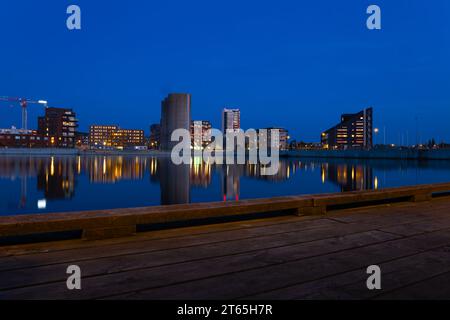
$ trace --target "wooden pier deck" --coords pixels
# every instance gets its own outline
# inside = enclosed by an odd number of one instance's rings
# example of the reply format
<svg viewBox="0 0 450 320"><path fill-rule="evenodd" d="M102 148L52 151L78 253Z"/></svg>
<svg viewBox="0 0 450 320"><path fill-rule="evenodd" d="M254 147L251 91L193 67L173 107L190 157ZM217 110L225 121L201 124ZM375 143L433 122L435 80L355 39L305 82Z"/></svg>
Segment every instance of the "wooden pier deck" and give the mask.
<svg viewBox="0 0 450 320"><path fill-rule="evenodd" d="M424 202L408 202L334 211L322 216L301 217L289 215L272 218L207 225L141 233L131 237L90 241L74 240L0 247L0 299L254 299L450 299L450 198L443 197ZM373 264L381 266L381 290L370 291L366 287L366 268ZM79 265L82 275L81 290L68 290L66 286L66 270L69 265Z"/></svg>

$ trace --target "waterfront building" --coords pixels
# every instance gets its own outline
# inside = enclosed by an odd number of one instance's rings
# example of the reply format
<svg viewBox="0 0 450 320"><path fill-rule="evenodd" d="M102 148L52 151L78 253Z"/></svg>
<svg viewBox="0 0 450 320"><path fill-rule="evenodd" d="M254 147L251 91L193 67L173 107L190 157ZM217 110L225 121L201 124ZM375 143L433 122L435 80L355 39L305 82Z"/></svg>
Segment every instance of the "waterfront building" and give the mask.
<svg viewBox="0 0 450 320"><path fill-rule="evenodd" d="M147 148L145 145L144 130L136 129L122 129L120 128L113 133L113 147L117 149L126 149L130 148L143 150Z"/></svg>
<svg viewBox="0 0 450 320"><path fill-rule="evenodd" d="M116 125L91 125L89 132L89 144L91 148L106 149L121 149L141 147L145 146L144 135L144 130L136 129L123 129Z"/></svg>
<svg viewBox="0 0 450 320"><path fill-rule="evenodd" d="M18 129L14 127L10 129L0 129L0 147L19 148L43 148L47 147L48 143L48 137L40 134L35 130L30 130Z"/></svg>
<svg viewBox="0 0 450 320"><path fill-rule="evenodd" d="M288 130L284 128L278 127L270 127L268 128L264 128L257 130L258 136L259 145L266 142L262 140L262 137L259 137L259 134L260 130L266 130L267 134L267 148L269 148L272 144L271 140L272 138L272 131L277 130L278 130L279 136L279 137L278 141L275 141L274 146L280 150L281 151L283 151L288 150L289 146L288 142L290 137L289 138Z"/></svg>
<svg viewBox="0 0 450 320"><path fill-rule="evenodd" d="M341 122L335 126L329 129L321 134L321 142L324 149L347 149L351 148L362 149L371 149L373 145L373 108L368 108L354 114L343 114L341 117Z"/></svg>
<svg viewBox="0 0 450 320"><path fill-rule="evenodd" d="M79 148L85 148L89 146L89 133L85 132L77 132L76 135L76 146Z"/></svg>
<svg viewBox="0 0 450 320"><path fill-rule="evenodd" d="M106 149L113 148L113 133L117 131L120 128L116 125L91 125L89 131L89 144L91 148Z"/></svg>
<svg viewBox="0 0 450 320"><path fill-rule="evenodd" d="M48 147L70 148L74 148L76 143L76 138L75 138L78 125L75 112L71 109L47 107L45 110L45 115L38 118L38 134L48 137Z"/></svg>
<svg viewBox="0 0 450 320"><path fill-rule="evenodd" d="M149 149L159 149L160 145L161 135L161 128L160 124L153 124L150 127Z"/></svg>
<svg viewBox="0 0 450 320"><path fill-rule="evenodd" d="M161 131L161 150L169 151L179 142L175 141L171 141L171 136L174 130L181 129L190 130L191 122L191 95L183 93L171 93L161 103L161 121L160 125Z"/></svg>
<svg viewBox="0 0 450 320"><path fill-rule="evenodd" d="M203 120L204 121L192 121L191 124L191 137L192 145L194 149L203 149L212 142L211 130L212 128L211 123L212 122Z"/></svg>
<svg viewBox="0 0 450 320"><path fill-rule="evenodd" d="M240 110L238 109L232 109L224 108L222 112L222 131L225 135L228 130L232 130L235 131L240 129Z"/></svg>

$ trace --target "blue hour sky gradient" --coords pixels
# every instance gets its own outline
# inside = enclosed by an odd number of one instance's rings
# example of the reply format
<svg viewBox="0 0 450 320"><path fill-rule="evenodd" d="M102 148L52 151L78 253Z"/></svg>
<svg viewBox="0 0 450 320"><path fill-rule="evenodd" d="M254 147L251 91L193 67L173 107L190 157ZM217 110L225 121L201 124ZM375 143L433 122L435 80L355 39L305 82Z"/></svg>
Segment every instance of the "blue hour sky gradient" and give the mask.
<svg viewBox="0 0 450 320"><path fill-rule="evenodd" d="M170 92L189 92L193 95L192 118L198 120L211 120L214 127L220 128L220 111L225 106L241 108L242 128L285 126L297 140L319 141L321 132L338 122L341 113L355 112L367 106L374 106L375 126L386 129L388 143L398 143L408 136L410 144L431 138L450 141L450 1L444 0L303 1L229 0L115 1L83 0L61 1L3 0L0 5L0 95L47 99L53 107L71 107L77 112L81 130L85 131L90 124L118 124L123 127L148 129L151 123L159 122L161 99ZM0 102L0 127L20 126L20 109ZM82 31L69 31L66 27L66 7L71 4L80 5L82 12ZM366 8L372 3L382 8L382 31L369 31L366 27ZM43 112L41 106L31 106L28 127L37 127L35 118Z"/></svg>

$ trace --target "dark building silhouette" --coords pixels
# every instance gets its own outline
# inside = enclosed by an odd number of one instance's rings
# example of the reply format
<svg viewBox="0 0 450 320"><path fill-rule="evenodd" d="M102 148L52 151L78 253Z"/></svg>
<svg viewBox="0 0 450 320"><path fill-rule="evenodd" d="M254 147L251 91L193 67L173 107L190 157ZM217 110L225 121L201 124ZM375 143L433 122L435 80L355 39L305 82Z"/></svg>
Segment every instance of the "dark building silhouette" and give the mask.
<svg viewBox="0 0 450 320"><path fill-rule="evenodd" d="M351 148L362 149L371 149L373 145L373 108L368 108L354 114L343 114L341 117L341 122L334 127L322 133L321 140L323 147L329 149L347 149Z"/></svg>
<svg viewBox="0 0 450 320"><path fill-rule="evenodd" d="M191 95L182 93L174 93L169 95L161 102L161 150L170 151L178 143L177 141L171 142L171 136L174 130L181 129L190 130L191 120Z"/></svg>
<svg viewBox="0 0 450 320"><path fill-rule="evenodd" d="M75 113L71 109L57 108L52 108L50 107L45 109L45 116L38 117L38 134L48 137L48 147L72 148L75 147L76 141L76 135L78 124Z"/></svg>
<svg viewBox="0 0 450 320"><path fill-rule="evenodd" d="M152 149L158 149L160 148L161 134L161 125L159 124L152 124L150 127L150 131L149 148Z"/></svg>

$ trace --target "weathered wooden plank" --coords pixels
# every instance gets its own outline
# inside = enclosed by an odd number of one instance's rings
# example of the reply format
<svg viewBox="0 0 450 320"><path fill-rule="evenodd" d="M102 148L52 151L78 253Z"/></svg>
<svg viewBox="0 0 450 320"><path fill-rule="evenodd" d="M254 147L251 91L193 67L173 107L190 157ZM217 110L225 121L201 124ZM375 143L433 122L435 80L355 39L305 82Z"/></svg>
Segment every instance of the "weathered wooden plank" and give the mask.
<svg viewBox="0 0 450 320"><path fill-rule="evenodd" d="M351 222L355 222L359 223L365 221L373 220L379 218L383 218L389 215L394 215L397 217L419 216L426 217L437 214L450 214L448 199L444 198L422 204L412 203L401 203L379 206L373 206L365 208L358 208L342 210L330 212L327 217L335 219L337 221L350 223ZM363 214L369 212L371 214Z"/></svg>
<svg viewBox="0 0 450 320"><path fill-rule="evenodd" d="M295 260L336 251L373 244L395 239L393 235L375 231L335 238L316 241L315 243L309 243L286 247L286 246L248 253L196 261L192 261L179 264L136 270L132 272L119 273L85 278L83 282L83 290L76 292L69 292L65 286L65 280L49 284L5 291L0 291L0 297L5 299L28 298L96 298L113 294L152 287L157 287L170 284L204 278L239 271L246 269L258 268L274 264L278 265L291 260ZM59 273L64 274L65 270L61 265ZM34 277L39 278L39 274L34 272ZM80 263L80 267L84 270L84 266Z"/></svg>
<svg viewBox="0 0 450 320"><path fill-rule="evenodd" d="M303 221L308 225L307 221L317 219L314 217L279 216L277 217L254 219L250 221L242 221L226 222L208 225L206 229L204 225L153 231L149 232L140 233L133 237L114 239L110 239L91 241L83 241L78 239L62 241L55 241L43 243L35 243L15 245L0 246L0 258L6 256L15 256L29 254L54 252L55 251L63 251L80 248L89 248L119 244L130 243L128 244L137 243L148 240L172 238L179 238L185 236L189 236L234 230L256 228L263 226Z"/></svg>
<svg viewBox="0 0 450 320"><path fill-rule="evenodd" d="M429 300L450 300L450 272L446 272L437 276L435 276L415 284L411 285L407 287L400 288L397 290L384 295L380 295L377 299L392 300L405 300L404 296L409 298L407 299Z"/></svg>
<svg viewBox="0 0 450 320"><path fill-rule="evenodd" d="M366 284L368 276L365 272L365 268L321 279L262 293L256 295L245 297L245 299L268 300L272 299L279 300L308 299L370 299L375 297L386 298L396 296L402 299L410 299L415 298L415 294L409 294L405 287L418 283L422 283L425 288L422 292L426 292L429 298L435 297L438 298L435 294L435 286L428 280L443 273L450 272L450 251L445 248L441 248L394 260L386 263L380 264L381 272L381 290L368 290ZM427 298L423 294L420 298ZM447 295L446 299L450 299L450 295Z"/></svg>
<svg viewBox="0 0 450 320"><path fill-rule="evenodd" d="M422 204L406 205L346 210L330 215L330 219L318 218L292 218L286 224L281 217L275 224L252 227L252 221L238 222L229 224L229 229L220 229L220 225L213 226L211 231L205 226L158 232L155 240L150 232L146 241L114 240L88 242L90 247L75 247L67 249L61 246L47 254L29 254L0 258L0 269L5 261L17 269L1 273L0 282L5 278L4 288L21 287L13 290L0 290L0 298L99 298L103 297L207 299L256 297L265 293L278 292L288 295L288 288L304 288L303 299L322 296L356 298L373 297L361 292L360 278L366 279L365 268L370 264L381 264L392 286L387 289L400 292L404 286L409 287L414 276L421 281L446 271L447 253L434 250L450 245L450 201L446 198ZM83 268L83 292L69 292L65 286L65 262L75 261ZM407 271L405 267L412 264L416 266ZM195 231L196 235L189 235L189 230ZM319 291L314 291L314 286L319 287ZM41 251L47 245L42 243ZM102 252L108 256L101 258ZM367 231L375 229L382 231Z"/></svg>
<svg viewBox="0 0 450 320"><path fill-rule="evenodd" d="M149 241L144 240L137 242L110 245L106 244L78 250L55 252L48 251L44 256L37 253L28 255L24 257L16 256L4 258L0 258L0 271L18 268L28 268L36 266L85 260L127 255L148 253L154 251L211 244L242 239L252 239L261 236L265 238L270 235L298 232L303 232L300 238L304 239L310 232L305 234L306 230L314 229L314 235L317 237L333 235L336 231L341 232L342 228L335 230L340 224L327 219L314 219L316 220L301 221L251 228L203 234L198 236L192 235L174 239L153 239ZM423 223L430 226L427 230L431 232L431 226L436 225L437 230L450 226L450 219L441 218L442 214L435 214L431 216L417 217L412 214L400 218L395 214L390 214L381 219L376 218L372 221L368 221L355 227L349 224L347 233L352 233L371 230L377 228L383 230L390 227L396 227L407 224L405 229L418 230L415 234L424 232L419 229ZM396 208L390 208L392 212L396 212ZM263 241L264 239L254 239L253 241ZM203 229L209 229L206 225ZM270 240L267 245L270 246Z"/></svg>
<svg viewBox="0 0 450 320"><path fill-rule="evenodd" d="M64 251L48 252L43 255L39 253L20 256L5 257L0 259L0 271L3 271L16 268L29 268L35 266L59 263L67 263L77 261L127 255L140 254L173 249L188 248L195 250L201 250L197 247L203 245L222 244L222 246L227 246L226 242L239 241L237 240L256 242L260 241L262 236L264 241L271 236L283 237L292 234L296 235L296 240L300 241L302 240L307 241L313 237L314 239L337 233L352 232L342 229L334 229L340 224L331 220L325 219L310 221L300 221L281 225L277 224L255 228L242 229L196 235L190 235L179 238L158 239L154 239L147 241L100 246L70 250L70 252ZM268 241L259 243L260 245L269 247L274 244ZM318 233L315 231L321 229ZM246 247L240 247L241 250Z"/></svg>
<svg viewBox="0 0 450 320"><path fill-rule="evenodd" d="M141 224L152 224L229 216L235 216L254 213L281 211L312 205L312 198L304 196L293 196L277 198L246 200L231 202L223 202L188 204L150 207L79 212L52 214L24 215L0 217L0 237L32 234L46 232L81 230L98 230L92 233L97 237L102 229L108 235L107 229L122 229L126 226L135 226Z"/></svg>
<svg viewBox="0 0 450 320"><path fill-rule="evenodd" d="M406 239L395 240L316 257L265 267L193 281L165 287L151 289L119 296L121 298L140 299L236 299L296 284L331 276L358 269L363 270L369 265L378 264L418 253L422 250L428 250L450 244L450 234L447 232L438 234L436 233L423 235Z"/></svg>
<svg viewBox="0 0 450 320"><path fill-rule="evenodd" d="M328 206L335 205L393 199L405 197L418 201L430 200L432 192L450 190L450 183L445 184L425 185L410 187L393 188L373 191L361 191L335 194L279 197L267 199L256 199L231 202L224 202L202 203L152 207L108 210L50 214L10 216L0 217L0 237L24 235L48 232L82 230L85 237L101 238L123 236L134 234L135 225L163 223L188 220L239 215L266 212L274 212L290 210L296 210L300 214L308 214L323 213Z"/></svg>
<svg viewBox="0 0 450 320"><path fill-rule="evenodd" d="M280 247L289 247L295 245L324 239L328 239L363 232L367 228L349 228L345 226L339 225L332 228L304 230L300 232L298 230L254 238L242 239L206 244L199 246L161 250L131 255L130 254L110 257L101 259L97 257L90 260L85 260L85 256L78 256L84 260L73 259L69 262L83 267L85 276L92 276L115 272L128 271L197 260L244 253L251 253L255 251L265 251L269 249ZM62 268L66 268L68 262L59 261L55 264L32 268L23 268L1 272L7 276L0 278L0 289L18 287L25 283L31 285L64 279L66 275L58 272ZM27 257L21 261L14 261L19 264L34 263ZM387 238L391 239L399 237L388 234ZM44 264L47 259L40 259L39 263Z"/></svg>

